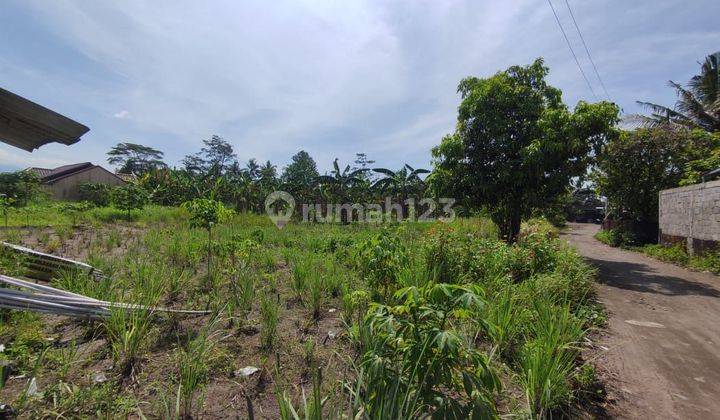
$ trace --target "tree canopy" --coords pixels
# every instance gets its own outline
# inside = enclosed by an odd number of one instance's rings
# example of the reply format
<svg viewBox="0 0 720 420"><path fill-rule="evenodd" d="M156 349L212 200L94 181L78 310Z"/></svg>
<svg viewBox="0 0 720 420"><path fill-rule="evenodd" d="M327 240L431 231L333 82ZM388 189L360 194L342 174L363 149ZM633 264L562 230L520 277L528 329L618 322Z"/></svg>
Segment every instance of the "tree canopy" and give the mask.
<svg viewBox="0 0 720 420"><path fill-rule="evenodd" d="M661 190L678 186L683 179L697 175L694 169L720 145L720 137L698 129L692 131L674 129L667 127L657 127L650 129L643 128L637 130L624 132L617 138L610 141L599 156L594 178L599 192L607 197L610 209L617 216L635 221L653 224L658 222L658 197Z"/></svg>
<svg viewBox="0 0 720 420"><path fill-rule="evenodd" d="M207 174L212 173L217 175L224 174L236 161L236 157L232 145L217 135L212 135L210 139L203 140L204 147L202 147L200 152L193 155L186 156L183 161L186 170L193 173L198 173Z"/></svg>
<svg viewBox="0 0 720 420"><path fill-rule="evenodd" d="M500 228L502 235L510 242L515 240L519 232L521 219L530 215L533 210L552 203L556 197L566 191L572 178L584 175L593 157L607 140L617 137L618 107L608 102L592 104L580 101L572 112L562 103L560 90L547 84L548 69L540 58L529 66L513 66L488 78L469 77L460 82L458 89L462 99L458 113L458 120L455 132L443 138L441 144L432 150L434 169L431 180L435 194L448 194L475 208L485 208Z"/></svg>
<svg viewBox="0 0 720 420"><path fill-rule="evenodd" d="M163 161L164 153L151 147L129 142L123 142L116 145L107 153L108 157L107 162L112 165L119 166L118 171L120 173L127 174L142 175L156 169L163 168L167 166Z"/></svg>
<svg viewBox="0 0 720 420"><path fill-rule="evenodd" d="M315 196L314 192L314 186L319 175L316 163L306 151L302 150L294 155L290 164L284 170L281 179L285 190L294 196L299 203L312 203Z"/></svg>

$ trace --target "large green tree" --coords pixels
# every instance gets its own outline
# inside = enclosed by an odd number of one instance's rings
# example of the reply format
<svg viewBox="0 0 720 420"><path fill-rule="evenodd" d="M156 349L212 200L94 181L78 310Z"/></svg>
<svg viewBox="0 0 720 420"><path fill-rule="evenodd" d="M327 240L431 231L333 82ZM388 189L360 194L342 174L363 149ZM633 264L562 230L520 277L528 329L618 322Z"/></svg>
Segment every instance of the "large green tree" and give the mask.
<svg viewBox="0 0 720 420"><path fill-rule="evenodd" d="M671 80L668 83L671 88L675 89L678 98L673 108L648 102L637 102L651 112L651 116L640 116L641 120L647 125L651 127L662 125L679 126L687 128L698 128L712 132L720 132L720 51L706 57L705 61L701 64L700 73L692 78L685 86Z"/></svg>
<svg viewBox="0 0 720 420"><path fill-rule="evenodd" d="M306 151L302 150L294 155L290 164L285 168L281 177L283 188L288 192L293 195L297 202L301 204L313 204L315 196L314 188L318 174L316 163Z"/></svg>
<svg viewBox="0 0 720 420"><path fill-rule="evenodd" d="M594 176L598 191L607 198L610 209L616 216L642 223L655 224L658 220L658 197L661 190L678 186L687 173L691 163L710 155L711 150L718 147L718 136L699 130L672 129L668 127L658 127L650 129L643 128L634 131L624 132L617 138L610 141L604 148L598 159L598 163Z"/></svg>
<svg viewBox="0 0 720 420"><path fill-rule="evenodd" d="M107 153L108 157L107 161L112 165L118 166L118 172L125 174L143 175L155 169L165 168L167 165L162 161L164 153L151 147L133 143L126 142L122 142L111 148L111 150Z"/></svg>
<svg viewBox="0 0 720 420"><path fill-rule="evenodd" d="M203 140L204 147L202 147L200 152L193 155L186 156L183 161L186 170L191 173L198 174L209 174L213 176L217 176L221 175L234 166L236 158L232 145L221 137L217 135L212 135L211 138Z"/></svg>
<svg viewBox="0 0 720 420"><path fill-rule="evenodd" d="M458 89L462 99L455 133L444 138L441 144L433 149L434 175L432 179L435 194L449 194L473 207L485 207L507 241L514 242L519 232L521 220L536 210L555 202L556 197L566 191L572 178L585 175L594 154L598 153L607 139L618 135L614 127L618 120L618 107L606 102L591 104L580 101L572 112L562 102L560 90L547 84L548 69L540 58L529 66L513 66L488 78L469 77L460 82Z"/></svg>

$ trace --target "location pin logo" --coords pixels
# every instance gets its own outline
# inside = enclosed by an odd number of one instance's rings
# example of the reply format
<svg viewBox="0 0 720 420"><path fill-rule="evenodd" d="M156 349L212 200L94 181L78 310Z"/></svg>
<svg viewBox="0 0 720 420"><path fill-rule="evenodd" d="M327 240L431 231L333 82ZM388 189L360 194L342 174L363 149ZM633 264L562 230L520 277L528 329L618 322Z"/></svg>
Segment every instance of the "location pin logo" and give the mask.
<svg viewBox="0 0 720 420"><path fill-rule="evenodd" d="M296 203L292 195L284 191L275 191L268 195L265 201L265 210L272 222L280 229L281 229L290 221L294 211Z"/></svg>

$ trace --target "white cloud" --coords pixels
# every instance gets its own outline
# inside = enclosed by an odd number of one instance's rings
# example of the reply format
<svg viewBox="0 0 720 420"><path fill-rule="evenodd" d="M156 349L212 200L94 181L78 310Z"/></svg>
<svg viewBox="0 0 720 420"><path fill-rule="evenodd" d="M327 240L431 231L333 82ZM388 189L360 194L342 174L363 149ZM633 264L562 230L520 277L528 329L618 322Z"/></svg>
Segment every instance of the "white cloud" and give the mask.
<svg viewBox="0 0 720 420"><path fill-rule="evenodd" d="M68 164L73 162L60 158L49 158L28 153L4 144L0 145L0 167L3 170L12 170L23 169L29 167L52 168Z"/></svg>
<svg viewBox="0 0 720 420"><path fill-rule="evenodd" d="M120 119L124 119L128 118L130 114L129 111L125 110L122 110L112 115L115 116L113 117Z"/></svg>
<svg viewBox="0 0 720 420"><path fill-rule="evenodd" d="M130 0L119 3L101 2L17 0L17 7L29 12L46 33L44 40L38 30L33 46L57 41L85 60L79 72L59 75L52 71L25 73L18 70L27 67L23 46L18 43L16 56L1 56L0 69L16 84L41 93L48 87L38 82L52 78L52 97L83 102L91 131L72 151L91 154L83 160L103 161L103 153L116 142L131 139L165 150L174 162L200 148L200 140L216 132L232 142L241 158L271 159L282 167L292 154L303 147L316 157L321 168L328 168L334 156L350 160L355 152L367 152L382 165L399 166L404 158L424 167L429 163L429 149L453 129L458 100L455 89L460 78L470 75L486 76L514 64L527 63L542 55L551 69L550 81L563 89L568 104L590 96L545 1L479 2L470 0L381 2L375 1L316 2L312 1L240 2L229 0L209 3L186 0L171 3ZM664 86L668 78L683 80L696 67L695 61L714 48L720 32L708 11L719 7L711 0L691 4L673 0L647 0L630 8L622 0L611 0L606 4L573 2L574 12L612 97L631 111L636 99L672 101L672 94ZM562 1L555 5L588 75L594 77ZM50 150L36 152L48 158Z"/></svg>

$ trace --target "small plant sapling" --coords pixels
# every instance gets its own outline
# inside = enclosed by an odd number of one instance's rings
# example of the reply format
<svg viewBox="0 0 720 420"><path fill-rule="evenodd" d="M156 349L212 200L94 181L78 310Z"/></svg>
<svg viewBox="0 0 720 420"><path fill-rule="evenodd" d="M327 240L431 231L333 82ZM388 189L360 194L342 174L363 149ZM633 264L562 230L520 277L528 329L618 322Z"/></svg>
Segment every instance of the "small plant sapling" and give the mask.
<svg viewBox="0 0 720 420"><path fill-rule="evenodd" d="M69 202L67 203L62 203L60 208L63 213L69 216L70 219L73 226L77 225L78 216L84 212L92 208L92 204L88 202Z"/></svg>
<svg viewBox="0 0 720 420"><path fill-rule="evenodd" d="M129 184L124 186L115 188L112 192L112 198L111 196L112 203L117 209L125 211L128 220L130 220L130 211L136 209L141 209L148 203L149 199L148 195L145 190L133 184Z"/></svg>
<svg viewBox="0 0 720 420"><path fill-rule="evenodd" d="M206 229L208 236L207 257L207 271L208 279L211 279L212 257L212 227L217 224L227 219L231 214L231 210L227 209L223 204L217 201L209 199L194 199L194 200L183 203L182 207L187 210L190 215L190 227L195 228L201 228Z"/></svg>
<svg viewBox="0 0 720 420"><path fill-rule="evenodd" d="M15 200L13 200L15 199L4 194L0 194L0 210L2 211L4 218L5 228L9 227L8 226L8 216L9 210Z"/></svg>

